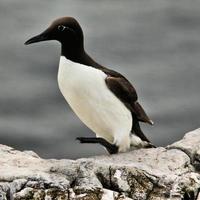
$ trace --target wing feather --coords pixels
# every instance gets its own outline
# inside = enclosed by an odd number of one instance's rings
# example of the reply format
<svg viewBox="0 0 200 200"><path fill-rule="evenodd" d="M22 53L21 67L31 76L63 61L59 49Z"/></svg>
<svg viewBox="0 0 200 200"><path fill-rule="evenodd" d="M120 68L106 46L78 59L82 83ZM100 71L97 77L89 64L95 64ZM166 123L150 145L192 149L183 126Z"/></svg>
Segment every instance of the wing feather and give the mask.
<svg viewBox="0 0 200 200"><path fill-rule="evenodd" d="M146 113L138 101L138 97L135 89L128 80L124 77L123 76L119 77L107 76L106 81L107 87L123 102L126 106L137 118L140 121L151 124L152 125L153 123L147 115Z"/></svg>

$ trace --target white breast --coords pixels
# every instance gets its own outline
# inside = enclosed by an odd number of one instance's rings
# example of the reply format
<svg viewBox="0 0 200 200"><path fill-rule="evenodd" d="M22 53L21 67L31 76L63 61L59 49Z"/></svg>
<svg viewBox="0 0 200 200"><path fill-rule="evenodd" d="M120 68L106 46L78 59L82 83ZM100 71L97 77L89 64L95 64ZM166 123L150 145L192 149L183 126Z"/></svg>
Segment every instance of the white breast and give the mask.
<svg viewBox="0 0 200 200"><path fill-rule="evenodd" d="M91 67L76 63L66 59L65 57L61 56L60 61L58 75L58 81L59 87L63 95L70 106L80 119L84 123L92 130L96 133L97 137L102 137L111 143L119 144L119 150L124 151L128 149L130 145L130 140L129 135L131 130L132 124L132 117L130 112L125 106L106 86L105 79L107 75L100 70Z"/></svg>

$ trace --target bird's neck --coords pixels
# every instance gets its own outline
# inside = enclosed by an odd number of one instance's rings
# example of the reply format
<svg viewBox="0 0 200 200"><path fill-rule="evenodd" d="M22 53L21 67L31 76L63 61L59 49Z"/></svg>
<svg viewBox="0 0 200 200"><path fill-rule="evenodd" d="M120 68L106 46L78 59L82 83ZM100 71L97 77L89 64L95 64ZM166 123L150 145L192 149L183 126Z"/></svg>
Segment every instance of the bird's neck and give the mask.
<svg viewBox="0 0 200 200"><path fill-rule="evenodd" d="M62 45L61 51L61 55L74 62L89 66L96 68L102 68L102 66L95 62L85 51L83 47L76 48L72 47L71 48L68 46Z"/></svg>

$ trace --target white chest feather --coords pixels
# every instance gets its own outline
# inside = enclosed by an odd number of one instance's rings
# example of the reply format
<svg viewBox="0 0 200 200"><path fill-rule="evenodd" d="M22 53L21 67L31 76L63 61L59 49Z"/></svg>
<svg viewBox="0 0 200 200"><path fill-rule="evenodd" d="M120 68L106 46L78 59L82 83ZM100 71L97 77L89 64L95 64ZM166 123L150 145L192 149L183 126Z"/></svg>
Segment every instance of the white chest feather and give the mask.
<svg viewBox="0 0 200 200"><path fill-rule="evenodd" d="M60 60L58 76L58 81L59 87L63 95L70 106L80 119L92 130L96 133L97 137L102 137L112 143L119 143L119 147L120 146L126 145L121 148L129 148L130 143L129 134L131 130L132 122L132 117L130 112L124 105L106 86L105 79L107 75L100 70L91 67L76 63L66 59L65 57L61 56Z"/></svg>

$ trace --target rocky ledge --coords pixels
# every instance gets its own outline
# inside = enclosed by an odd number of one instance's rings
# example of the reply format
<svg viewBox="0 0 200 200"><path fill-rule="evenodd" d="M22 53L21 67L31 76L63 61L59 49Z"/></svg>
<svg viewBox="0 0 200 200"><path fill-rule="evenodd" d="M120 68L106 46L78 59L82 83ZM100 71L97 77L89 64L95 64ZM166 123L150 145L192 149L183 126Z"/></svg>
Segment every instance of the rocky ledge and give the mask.
<svg viewBox="0 0 200 200"><path fill-rule="evenodd" d="M19 200L27 199L46 200L54 199L61 200L127 200L131 199L138 200L193 200L200 199L200 141L200 128L186 134L183 139L165 148L161 147L153 149L141 149L115 155L106 155L89 158L84 158L76 160L67 160L43 159L33 152L29 151L20 152L10 147L4 145L0 145L0 200L12 199Z"/></svg>

